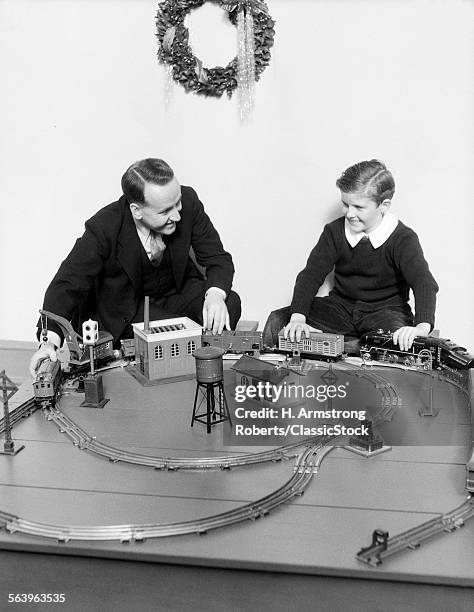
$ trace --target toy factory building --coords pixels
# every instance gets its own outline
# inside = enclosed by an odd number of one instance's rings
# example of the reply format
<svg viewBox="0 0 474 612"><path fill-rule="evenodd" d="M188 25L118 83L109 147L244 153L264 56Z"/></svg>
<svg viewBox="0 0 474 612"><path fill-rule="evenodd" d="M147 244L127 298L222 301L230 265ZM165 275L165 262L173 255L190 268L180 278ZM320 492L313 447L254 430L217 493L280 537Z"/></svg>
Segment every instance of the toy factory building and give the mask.
<svg viewBox="0 0 474 612"><path fill-rule="evenodd" d="M201 327L190 319L186 317L181 317L149 322L148 329L144 329L144 323L133 324L137 367L141 374L151 381L188 375L192 374L195 370L195 362L193 354L196 349L201 346Z"/></svg>

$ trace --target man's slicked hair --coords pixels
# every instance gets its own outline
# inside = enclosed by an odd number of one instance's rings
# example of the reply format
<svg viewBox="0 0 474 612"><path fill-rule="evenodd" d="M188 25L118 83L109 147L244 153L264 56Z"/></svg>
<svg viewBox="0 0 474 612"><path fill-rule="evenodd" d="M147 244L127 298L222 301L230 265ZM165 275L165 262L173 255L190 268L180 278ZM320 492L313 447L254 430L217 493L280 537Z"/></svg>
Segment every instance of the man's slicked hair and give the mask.
<svg viewBox="0 0 474 612"><path fill-rule="evenodd" d="M336 182L336 186L344 193L356 193L367 197L371 199L379 205L385 200L392 199L395 191L395 183L392 174L382 162L373 158L372 160L359 162L348 168L344 171Z"/></svg>
<svg viewBox="0 0 474 612"><path fill-rule="evenodd" d="M174 173L171 167L162 159L148 158L133 163L126 171L122 177L121 184L123 192L129 202L132 203L145 204L144 192L145 184L150 183L161 185L167 185L174 177Z"/></svg>

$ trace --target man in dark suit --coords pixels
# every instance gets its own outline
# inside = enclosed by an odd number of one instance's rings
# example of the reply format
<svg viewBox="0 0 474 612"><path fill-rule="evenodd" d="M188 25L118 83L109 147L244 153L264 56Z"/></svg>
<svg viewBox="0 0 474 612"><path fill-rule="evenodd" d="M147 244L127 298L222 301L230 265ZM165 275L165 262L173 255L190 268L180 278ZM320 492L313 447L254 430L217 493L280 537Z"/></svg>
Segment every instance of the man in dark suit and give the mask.
<svg viewBox="0 0 474 612"><path fill-rule="evenodd" d="M223 244L192 187L180 186L170 166L162 160L149 158L133 163L122 177L123 194L119 200L101 209L86 222L84 235L78 239L46 291L42 308L72 321L79 330L81 322L89 318L99 321L99 329L109 331L117 344L121 339L133 337L131 322L143 321L143 303L145 294L150 296L150 315L153 320L185 315L216 333L235 327L240 315L240 297L231 290L234 268L231 255L224 250ZM46 321L38 321L38 334L42 343L30 362L30 370L33 375L40 362L46 358L57 359L56 351L64 339L62 329L49 319L45 332L40 334ZM205 278L189 255L191 248L199 265L205 269Z"/></svg>

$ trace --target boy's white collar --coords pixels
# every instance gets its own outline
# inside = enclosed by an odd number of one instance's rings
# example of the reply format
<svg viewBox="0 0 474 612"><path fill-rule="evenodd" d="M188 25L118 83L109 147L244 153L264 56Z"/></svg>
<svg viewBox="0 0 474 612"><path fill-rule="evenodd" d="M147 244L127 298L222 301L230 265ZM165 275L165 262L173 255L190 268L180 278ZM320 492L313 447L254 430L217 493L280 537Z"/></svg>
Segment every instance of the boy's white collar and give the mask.
<svg viewBox="0 0 474 612"><path fill-rule="evenodd" d="M390 212L386 212L383 217L381 222L377 228L371 232L367 234L363 232L355 232L351 227L346 218L345 221L345 236L351 247L355 247L363 237L367 236L371 242L372 246L376 248L380 247L386 241L396 228L398 224L398 218Z"/></svg>

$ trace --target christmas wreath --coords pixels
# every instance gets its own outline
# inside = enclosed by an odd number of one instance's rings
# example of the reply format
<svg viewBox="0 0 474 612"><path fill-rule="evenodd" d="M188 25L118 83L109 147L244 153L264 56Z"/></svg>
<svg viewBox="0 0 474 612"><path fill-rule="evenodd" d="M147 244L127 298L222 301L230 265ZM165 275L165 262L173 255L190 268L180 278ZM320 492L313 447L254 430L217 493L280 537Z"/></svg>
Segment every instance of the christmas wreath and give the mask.
<svg viewBox="0 0 474 612"><path fill-rule="evenodd" d="M227 11L229 20L239 30L239 54L225 67L206 68L199 59L195 57L189 44L189 32L184 23L184 19L190 11L203 5L206 0L165 0L159 3L156 22L159 45L158 57L161 62L168 65L173 79L182 84L187 91L191 91L208 96L221 97L225 91L230 97L239 84L243 83L248 88L249 82L257 80L270 61L270 52L274 39L274 23L269 14L266 4L261 0L210 0Z"/></svg>

